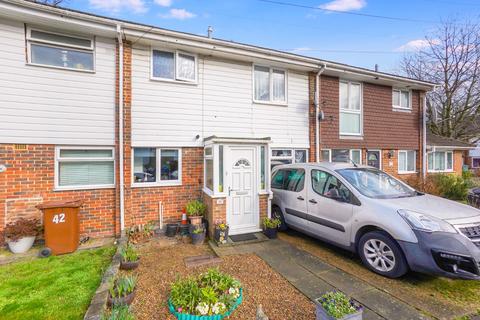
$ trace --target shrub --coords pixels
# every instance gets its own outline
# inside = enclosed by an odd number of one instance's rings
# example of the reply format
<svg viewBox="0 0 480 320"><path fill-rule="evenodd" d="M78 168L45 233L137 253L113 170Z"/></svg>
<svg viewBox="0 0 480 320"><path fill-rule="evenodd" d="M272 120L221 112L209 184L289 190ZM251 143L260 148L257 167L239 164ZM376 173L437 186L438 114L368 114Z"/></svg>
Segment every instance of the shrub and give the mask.
<svg viewBox="0 0 480 320"><path fill-rule="evenodd" d="M16 241L22 238L27 237L37 236L41 231L41 227L39 219L30 219L20 218L15 222L7 224L3 232L5 238L11 241Z"/></svg>
<svg viewBox="0 0 480 320"><path fill-rule="evenodd" d="M454 174L434 174L435 183L441 196L453 200L465 200L468 194L468 191L470 184L469 178L464 179L462 176L458 176Z"/></svg>
<svg viewBox="0 0 480 320"><path fill-rule="evenodd" d="M281 220L277 218L264 218L263 220L263 224L265 228L278 228L281 224Z"/></svg>
<svg viewBox="0 0 480 320"><path fill-rule="evenodd" d="M175 281L171 286L170 302L174 307L176 312L196 315L205 315L224 314L233 307L240 295L240 283L229 275L222 273L217 269L210 269L196 277L189 277Z"/></svg>
<svg viewBox="0 0 480 320"><path fill-rule="evenodd" d="M188 216L203 216L205 213L207 209L207 206L202 202L198 200L193 200L189 202L188 202L185 208L186 212Z"/></svg>
<svg viewBox="0 0 480 320"><path fill-rule="evenodd" d="M124 262L134 262L138 260L139 258L139 256L137 252L133 246L130 243L121 249L120 254Z"/></svg>
<svg viewBox="0 0 480 320"><path fill-rule="evenodd" d="M335 291L333 292L328 292L323 295L317 300L322 306L328 314L332 317L336 319L340 319L346 316L354 313L362 309L362 307L356 304L353 300L349 298L342 292Z"/></svg>
<svg viewBox="0 0 480 320"><path fill-rule="evenodd" d="M130 309L129 306L125 305L120 305L118 306L113 306L110 312L108 312L102 316L102 320L134 320L135 318Z"/></svg>

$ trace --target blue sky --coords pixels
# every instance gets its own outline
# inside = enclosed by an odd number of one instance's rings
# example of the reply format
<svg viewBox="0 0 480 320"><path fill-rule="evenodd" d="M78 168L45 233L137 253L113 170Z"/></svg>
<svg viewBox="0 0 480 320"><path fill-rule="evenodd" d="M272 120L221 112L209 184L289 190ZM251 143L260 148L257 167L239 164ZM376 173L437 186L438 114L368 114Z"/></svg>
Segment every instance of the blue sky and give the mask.
<svg viewBox="0 0 480 320"><path fill-rule="evenodd" d="M406 51L417 50L422 47L424 37L443 19L449 18L477 20L480 13L480 1L476 0L294 0L271 0L278 3L266 2L259 0L67 0L62 5L70 8L186 32L205 35L209 24L214 28L214 37L229 40L283 50L373 69L375 64L379 64L380 71L391 72L396 70L399 60ZM356 15L354 14L378 15L405 19L411 21L383 19ZM312 8L320 8L334 11L317 10ZM282 3L293 4L297 6L279 4Z"/></svg>

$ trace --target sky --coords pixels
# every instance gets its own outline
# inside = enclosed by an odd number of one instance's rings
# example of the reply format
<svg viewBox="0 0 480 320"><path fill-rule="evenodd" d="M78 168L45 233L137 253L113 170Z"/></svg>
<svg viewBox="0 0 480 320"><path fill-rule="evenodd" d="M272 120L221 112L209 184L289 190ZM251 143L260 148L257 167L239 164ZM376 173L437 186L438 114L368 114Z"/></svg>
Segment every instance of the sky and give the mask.
<svg viewBox="0 0 480 320"><path fill-rule="evenodd" d="M206 35L208 26L212 26L214 30L213 36L217 38L281 50L372 69L377 63L381 72L398 72L398 66L402 56L421 49L425 44L425 36L431 34L442 20L451 19L477 21L480 16L480 0L305 0L65 0L61 6L93 13L195 34Z"/></svg>

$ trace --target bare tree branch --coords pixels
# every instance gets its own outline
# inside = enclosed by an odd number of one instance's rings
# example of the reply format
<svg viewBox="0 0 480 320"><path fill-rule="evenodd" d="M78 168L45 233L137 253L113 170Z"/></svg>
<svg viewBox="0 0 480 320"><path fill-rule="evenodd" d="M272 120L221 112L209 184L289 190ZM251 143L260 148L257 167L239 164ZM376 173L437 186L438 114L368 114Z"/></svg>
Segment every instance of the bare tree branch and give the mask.
<svg viewBox="0 0 480 320"><path fill-rule="evenodd" d="M61 4L61 3L65 1L63 0L34 0L35 2L49 5L53 6L57 6Z"/></svg>

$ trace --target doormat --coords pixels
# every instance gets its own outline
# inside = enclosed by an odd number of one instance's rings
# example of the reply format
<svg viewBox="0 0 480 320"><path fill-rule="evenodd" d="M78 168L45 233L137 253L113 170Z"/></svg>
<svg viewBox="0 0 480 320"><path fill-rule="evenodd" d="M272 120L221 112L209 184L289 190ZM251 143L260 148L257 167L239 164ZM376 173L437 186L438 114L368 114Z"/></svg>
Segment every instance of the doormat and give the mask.
<svg viewBox="0 0 480 320"><path fill-rule="evenodd" d="M246 241L257 240L257 238L254 233L249 233L249 234L231 235L230 238L233 242L239 242Z"/></svg>

